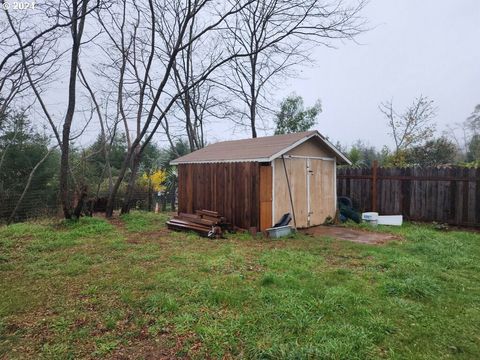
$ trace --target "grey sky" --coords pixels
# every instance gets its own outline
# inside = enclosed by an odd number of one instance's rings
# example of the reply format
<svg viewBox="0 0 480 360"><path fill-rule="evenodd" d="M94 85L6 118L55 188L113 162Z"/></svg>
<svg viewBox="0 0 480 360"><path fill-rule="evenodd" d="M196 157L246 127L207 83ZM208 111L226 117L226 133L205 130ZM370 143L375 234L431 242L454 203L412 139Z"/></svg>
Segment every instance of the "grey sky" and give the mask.
<svg viewBox="0 0 480 360"><path fill-rule="evenodd" d="M316 67L302 70L302 79L292 80L287 88L278 93L279 99L293 91L304 98L307 105L313 104L317 98L321 98L324 109L316 128L322 133L343 144L351 144L357 139L362 139L373 145L392 144L385 121L378 109L378 103L391 99L400 111L417 96L422 94L434 100L438 110L437 120L439 133L449 124L463 121L480 101L480 0L371 0L363 14L373 29L359 38L360 45L351 42L337 45L337 49L320 48L315 51ZM246 134L216 134L218 139L237 138Z"/></svg>
<svg viewBox="0 0 480 360"><path fill-rule="evenodd" d="M299 78L293 79L273 96L276 103L293 91L303 97L307 106L321 98L323 110L316 128L334 142L339 141L345 145L350 145L358 139L379 147L385 144L392 145L385 120L378 109L379 102L392 99L397 109L402 110L417 96L423 94L433 100L438 109L437 126L439 135L450 124L463 121L480 101L480 0L371 0L362 13L372 29L356 39L359 43L350 42L336 43L337 49L319 47L313 53L317 66L303 69ZM224 124L217 123L208 125L207 142L250 137L250 130L232 132L232 123ZM64 102L66 82L61 82L49 91L55 95L47 97L50 103ZM98 133L98 127L93 125L88 128L84 137L76 142L85 145L92 142ZM166 147L167 140L159 133L155 140ZM270 135L274 131L270 130L258 130L259 136Z"/></svg>

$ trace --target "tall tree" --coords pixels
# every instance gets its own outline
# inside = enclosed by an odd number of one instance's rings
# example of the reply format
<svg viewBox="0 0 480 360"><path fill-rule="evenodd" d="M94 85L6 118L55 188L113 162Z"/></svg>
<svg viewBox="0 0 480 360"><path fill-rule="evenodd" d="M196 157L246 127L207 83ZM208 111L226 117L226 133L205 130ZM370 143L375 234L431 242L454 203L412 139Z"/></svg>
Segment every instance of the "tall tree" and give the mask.
<svg viewBox="0 0 480 360"><path fill-rule="evenodd" d="M475 106L474 110L471 115L467 118L467 125L470 130L475 134L476 134L480 133L480 104L479 104Z"/></svg>
<svg viewBox="0 0 480 360"><path fill-rule="evenodd" d="M441 137L436 139L428 140L424 144L412 147L406 151L405 161L408 165L431 166L436 166L440 165L451 164L455 162L458 154L457 146L450 140L445 137Z"/></svg>
<svg viewBox="0 0 480 360"><path fill-rule="evenodd" d="M45 25L38 20L40 28L36 29L33 34L25 32L32 37L26 39L22 28L23 24L14 20L9 12L5 10L10 29L17 42L16 53L21 53L22 65L30 87L42 109L45 116L49 123L61 149L60 174L60 196L64 217L68 219L74 217L72 198L70 191L69 178L71 173L69 164L70 146L72 135L72 128L77 102L77 92L78 68L81 45L86 41L83 37L86 19L89 14L100 6L100 0L90 2L89 0L73 0L69 2L60 1L56 4L49 4L55 11L55 25L49 25L49 11L45 16L48 21L45 30L40 27ZM27 54L33 44L43 38L49 38L51 32L59 28L68 28L71 44L68 49L69 56L68 75L68 98L61 132L51 114L32 75L29 64L37 62L37 57L32 57ZM54 53L50 63L58 63L60 57ZM60 19L67 19L66 23L60 24ZM52 49L59 44L54 43L49 45ZM7 56L14 56L11 51ZM4 59L0 64L4 64Z"/></svg>
<svg viewBox="0 0 480 360"><path fill-rule="evenodd" d="M382 157L380 153L376 150L374 146L369 145L358 139L351 147L348 152L347 156L351 161L353 166L358 167L366 166L367 167L371 167L374 160L381 161Z"/></svg>
<svg viewBox="0 0 480 360"><path fill-rule="evenodd" d="M133 136L129 142L127 155L109 196L106 215L112 217L114 201L119 188L125 177L128 177L127 191L121 213L129 212L129 199L133 190L142 154L145 148L155 135L160 126L164 125L167 116L183 94L205 81L217 69L235 57L243 55L225 53L220 46L212 47L209 56L203 65L185 87L179 90L172 82L175 64L179 61L180 52L195 43L209 38L213 40L218 37L218 30L246 5L253 1L237 0L227 3L213 3L208 0L169 1L165 0L157 1L150 0L147 7L141 7L140 3L133 2L134 11L121 12L127 16L133 14L134 20L124 21L124 15L102 18L103 24L111 23L126 24L122 33L122 25L113 32L107 32L109 25L103 27L107 33L110 42L109 50L113 64L126 64L124 74L130 77L129 81L124 79L121 89L130 91L128 98L131 104L131 118L126 120L125 124L129 125L129 119L134 126ZM121 44L122 39L128 44L133 43L129 52ZM131 40L126 41L122 34L133 33ZM198 27L193 28L193 35L191 24L194 20L200 23ZM142 15L135 19L138 13ZM113 81L120 77L116 76Z"/></svg>
<svg viewBox="0 0 480 360"><path fill-rule="evenodd" d="M480 134L474 134L471 138L468 144L467 152L467 156L466 160L469 162L477 162L480 166Z"/></svg>
<svg viewBox="0 0 480 360"><path fill-rule="evenodd" d="M305 108L302 96L291 95L282 101L279 112L276 113L275 125L276 123L275 135L306 131L312 128L315 124L318 116L322 110L320 101L318 100L315 105L309 108Z"/></svg>
<svg viewBox="0 0 480 360"><path fill-rule="evenodd" d="M69 188L69 163L70 141L72 126L76 106L77 86L80 49L84 32L86 15L89 10L88 6L89 0L73 0L71 6L71 17L72 21L70 29L72 43L70 53L69 83L68 86L68 101L66 113L63 123L61 150L60 177L60 195L64 216L67 220L73 217L73 206Z"/></svg>
<svg viewBox="0 0 480 360"><path fill-rule="evenodd" d="M424 96L419 96L414 100L412 104L401 113L394 109L393 101L388 101L380 104L379 108L386 118L391 131L391 135L395 144L395 152L403 151L414 145L418 145L432 138L435 130L435 125L433 121L436 115L436 109L432 100Z"/></svg>
<svg viewBox="0 0 480 360"><path fill-rule="evenodd" d="M295 68L300 64L311 61L309 54L314 45L329 45L336 39L351 39L363 31L363 20L358 15L365 5L365 1L361 0L354 5L340 0L326 2L318 0L263 0L252 2L243 8L233 22L227 23L227 31L224 36L228 39L228 51L233 53L241 51L250 55L244 58L235 58L229 65L224 85L240 103L236 113L238 118L233 121L250 128L252 138L257 137L257 129L259 120L264 112L271 113L271 104L268 99L268 93L275 85L296 73Z"/></svg>

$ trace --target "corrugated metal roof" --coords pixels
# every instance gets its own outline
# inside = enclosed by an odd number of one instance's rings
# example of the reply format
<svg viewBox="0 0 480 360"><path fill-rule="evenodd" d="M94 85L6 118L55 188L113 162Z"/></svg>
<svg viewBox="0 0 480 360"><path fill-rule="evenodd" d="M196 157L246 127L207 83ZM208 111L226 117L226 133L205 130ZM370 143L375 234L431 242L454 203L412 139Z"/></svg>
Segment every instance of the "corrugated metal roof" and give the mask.
<svg viewBox="0 0 480 360"><path fill-rule="evenodd" d="M212 144L206 147L176 159L171 162L172 165L187 163L231 162L244 162L248 161L259 162L269 162L311 138L315 137L319 139L339 157L338 161L349 164L349 160L335 148L332 144L316 131L306 131L308 132L293 133L289 134L246 139L230 141L225 141Z"/></svg>

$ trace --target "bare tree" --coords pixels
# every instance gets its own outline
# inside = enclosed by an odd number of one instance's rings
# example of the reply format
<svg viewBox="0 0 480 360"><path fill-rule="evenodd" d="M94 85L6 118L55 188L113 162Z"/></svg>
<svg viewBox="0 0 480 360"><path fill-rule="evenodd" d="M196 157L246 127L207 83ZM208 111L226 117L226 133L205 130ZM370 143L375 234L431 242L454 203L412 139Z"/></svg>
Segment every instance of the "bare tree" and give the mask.
<svg viewBox="0 0 480 360"><path fill-rule="evenodd" d="M73 216L72 210L72 204L69 189L69 165L70 139L73 119L75 112L77 91L76 86L77 82L79 58L85 24L86 15L89 10L89 0L73 0L71 6L71 26L70 26L72 42L70 58L70 67L68 91L68 103L65 118L63 122L61 152L60 175L60 194L64 216L67 220Z"/></svg>
<svg viewBox="0 0 480 360"><path fill-rule="evenodd" d="M22 24L14 20L10 13L6 11L7 19L11 30L17 41L17 47L6 55L11 58L20 52L22 65L30 87L42 109L49 123L61 149L60 179L60 196L64 217L68 219L73 217L73 206L70 194L69 182L70 168L69 164L70 144L72 137L72 126L76 109L78 66L87 15L100 6L100 1L78 0L73 0L68 3L60 1L55 5L50 5L45 11L49 20L53 9L54 25L49 26L44 30L36 28L32 30L33 34L29 40L24 39L25 30L21 28ZM68 101L61 131L58 127L41 95L41 91L35 81L30 70L30 64L35 62L37 58L28 55L32 50L35 43L49 40L52 32L59 28L68 28L71 39L71 44L68 48L69 55L68 78ZM59 61L60 57L56 53L49 62L53 63ZM48 49L54 49L56 44L56 38L49 43ZM61 19L67 19L64 23L60 23ZM0 64L6 63L5 58ZM39 26L44 25L39 21Z"/></svg>
<svg viewBox="0 0 480 360"><path fill-rule="evenodd" d="M230 63L230 68L226 73L227 82L221 82L246 108L237 110L238 117L233 120L250 128L252 137L256 137L259 117L265 112L269 113L271 101L267 98L269 91L280 79L284 84L285 78L295 75L297 65L311 61L309 54L312 47L316 45L324 45L331 46L331 42L336 39L351 39L363 31L364 22L358 15L365 5L365 1L361 0L353 7L340 0L328 2L316 0L263 0L252 2L239 13L234 22L228 23L226 34L229 51L233 53L240 51L251 54L245 58L237 58Z"/></svg>
<svg viewBox="0 0 480 360"><path fill-rule="evenodd" d="M121 212L128 212L143 151L160 131L174 145L177 135L187 134L191 150L205 146L205 123L213 117L225 116L226 98L218 96L220 89L224 92L220 69L231 62L235 62L233 69L250 66L250 72L255 77L251 102L254 111L252 131L256 131L256 115L259 109L266 108L263 104L264 89L278 76L287 74L295 64L306 60L306 44L322 43L328 39L353 37L360 31L357 14L363 5L363 1L357 7L347 8L337 1L323 6L317 1L232 0L214 3L210 0L150 0L143 2L136 0L61 0L42 4L44 11L35 22L29 23L6 11L8 33L2 35L9 46L0 48L0 91L13 83L3 97L7 100L17 98L22 91L33 95L61 150L60 189L63 212L66 219L79 215L73 208L72 187L82 196L86 193L84 186L75 182L70 157L72 141L78 138L94 119L98 119L102 146L101 151L106 161L104 170L109 179L109 192L107 216L112 216L114 202L123 183L128 182ZM49 105L45 78L52 77L59 68L59 75L68 78L67 103L60 111ZM128 150L117 177L113 178L109 164L109 147L118 131L125 134ZM253 46L241 42L249 31L252 23L257 32ZM89 49L95 46L95 64L89 59ZM94 81L94 76L99 76L108 81ZM87 108L82 107L85 98L82 94L86 95ZM96 60L102 56L100 67ZM242 77L242 85L249 83Z"/></svg>
<svg viewBox="0 0 480 360"><path fill-rule="evenodd" d="M105 166L101 178L102 179L106 172L108 178L109 192L111 192L113 185L112 169L110 162L110 149L116 135L117 127L118 122L114 122L112 128L109 129L106 117L106 115L102 112L104 106L108 112L108 106L99 102L97 94L91 86L81 67L79 66L80 83L87 89L89 97L92 103L92 108L96 113L100 126L100 131L101 151L105 161ZM101 180L100 181L97 187L96 195L98 196ZM108 103L108 96L107 101Z"/></svg>
<svg viewBox="0 0 480 360"><path fill-rule="evenodd" d="M435 124L432 122L436 115L436 109L434 106L433 101L424 96L418 96L413 102L403 113L398 113L394 108L393 101L388 101L380 104L379 108L386 118L391 131L391 135L395 143L395 151L398 152L431 139L435 131Z"/></svg>
<svg viewBox="0 0 480 360"><path fill-rule="evenodd" d="M36 26L32 24L27 11L16 14L14 21L7 10L1 16L5 16L6 21L0 21L0 112L0 133L6 128L13 128L13 135L5 145L0 158L0 170L1 172L5 158L11 145L15 143L24 120L28 115L36 101L32 93L32 83L40 95L42 89L50 84L58 68L55 61L58 54L53 45L57 39L54 33L55 27L51 27L43 33L51 35L44 38L35 34ZM19 46L16 31L11 31L20 28L23 34L34 34L28 46ZM38 168L45 160L41 160L32 170L23 194L10 218L12 219L31 183L31 179ZM12 23L17 26L12 27Z"/></svg>
<svg viewBox="0 0 480 360"><path fill-rule="evenodd" d="M447 125L447 129L444 133L444 136L452 139L460 150L462 154L463 159L467 160L469 149L471 143L480 133L480 104L476 105L473 111L467 119L461 122L454 123L453 125Z"/></svg>
<svg viewBox="0 0 480 360"><path fill-rule="evenodd" d="M214 120L224 118L229 108L220 93L223 89L215 83L219 80L214 77L199 82L195 82L197 75L203 71L208 64L215 62L214 49L224 46L219 39L202 38L192 42L192 38L198 29L197 22L192 21L187 35L188 46L180 51L173 66L173 76L176 90L180 95L173 113L174 117L181 126L180 129L181 136L186 135L189 143L190 151L194 151L205 146L205 128L206 122L210 119ZM170 131L165 119L163 128L173 147Z"/></svg>
<svg viewBox="0 0 480 360"><path fill-rule="evenodd" d="M36 41L29 41L30 45L27 47L19 47L15 33L11 28L11 23L15 23L16 27L24 34L35 34L36 25L31 25L31 20L26 11L16 15L14 21L11 17L9 12L6 11L0 15L5 17L7 21L0 21L0 118L2 118L8 108L22 109L26 113L35 101L32 98L32 94L29 77L34 85L42 92L42 88L50 84L57 68L54 60L57 52L53 45L56 39L55 34L49 33L50 37L40 38L36 38ZM25 54L25 63L21 55L23 50ZM25 68L28 67L28 76Z"/></svg>
<svg viewBox="0 0 480 360"><path fill-rule="evenodd" d="M128 93L129 104L125 122L129 128L134 128L133 134L129 129L129 148L121 169L108 200L107 209L107 217L113 214L113 202L129 169L127 189L122 208L122 213L128 212L142 153L174 106L187 91L207 80L214 71L237 55L224 54L220 48L213 52L202 68L190 79L188 84L179 88L174 83L174 68L181 52L193 44L208 37L215 37L221 25L225 25L226 20L236 14L248 1L236 1L231 4L212 4L209 0L165 1L149 1L148 6L142 7L133 1L131 4L142 21L124 21L121 17L117 24L125 24L124 33L133 35L129 52L125 52L119 44L119 40L125 39L120 33L110 34L111 51L117 54L115 62L120 63L125 59L125 66L122 92ZM193 29L191 25L195 20L200 24ZM107 24L106 20L102 19L103 23ZM132 14L128 11L123 14ZM128 40L124 44L130 44Z"/></svg>

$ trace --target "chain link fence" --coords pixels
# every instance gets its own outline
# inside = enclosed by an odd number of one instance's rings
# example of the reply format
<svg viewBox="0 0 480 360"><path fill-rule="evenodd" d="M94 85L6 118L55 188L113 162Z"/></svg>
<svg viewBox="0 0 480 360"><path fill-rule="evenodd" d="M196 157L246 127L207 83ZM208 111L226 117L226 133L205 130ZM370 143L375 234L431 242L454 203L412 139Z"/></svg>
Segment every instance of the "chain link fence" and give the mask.
<svg viewBox="0 0 480 360"><path fill-rule="evenodd" d="M58 217L59 218L63 217L59 194L57 193L46 193L42 191L31 191L24 195L20 202L21 194L4 192L0 194L0 224L4 224L10 222L22 222L32 219ZM164 195L142 190L134 192L129 203L132 210L155 211L156 207L160 211L174 211L176 208L176 196L172 195ZM108 194L99 194L95 196L89 196L85 202L85 213L88 213L88 206L95 212L104 212ZM119 212L124 200L124 194L119 194L114 203L114 210Z"/></svg>

